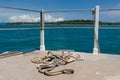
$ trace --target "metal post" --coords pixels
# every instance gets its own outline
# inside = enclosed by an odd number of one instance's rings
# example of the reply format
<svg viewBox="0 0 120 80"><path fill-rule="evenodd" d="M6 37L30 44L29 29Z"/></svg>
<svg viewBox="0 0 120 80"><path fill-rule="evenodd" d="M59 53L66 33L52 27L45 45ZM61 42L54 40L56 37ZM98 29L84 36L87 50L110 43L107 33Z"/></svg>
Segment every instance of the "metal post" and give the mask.
<svg viewBox="0 0 120 80"><path fill-rule="evenodd" d="M43 51L45 50L44 39L44 12L43 8L40 12L40 23L41 27L40 36L40 50Z"/></svg>
<svg viewBox="0 0 120 80"><path fill-rule="evenodd" d="M99 28L99 8L101 7L97 6L96 7L94 13L95 18L94 31L94 43L93 54L98 54L99 52L98 37L98 34L99 30L98 32Z"/></svg>

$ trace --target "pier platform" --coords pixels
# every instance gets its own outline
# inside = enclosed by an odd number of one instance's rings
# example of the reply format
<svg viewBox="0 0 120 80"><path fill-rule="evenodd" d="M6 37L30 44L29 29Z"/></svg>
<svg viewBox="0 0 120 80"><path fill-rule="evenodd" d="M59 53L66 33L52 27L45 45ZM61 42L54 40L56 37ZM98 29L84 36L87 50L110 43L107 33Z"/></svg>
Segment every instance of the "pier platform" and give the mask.
<svg viewBox="0 0 120 80"><path fill-rule="evenodd" d="M102 54L94 55L89 53L75 52L70 52L75 54L77 53L82 55L86 58L82 61L77 61L70 63L66 65L58 66L60 67L55 68L55 70L70 69L74 69L74 74L64 74L53 76L47 76L40 73L38 71L36 68L37 64L32 63L31 60L34 57L40 56L44 56L47 52L48 51L34 51L30 52L23 54L16 53L16 55L8 56L7 54L7 57L3 56L4 55L0 56L0 80L120 80L120 55L114 55ZM59 53L59 51L53 51L53 53Z"/></svg>

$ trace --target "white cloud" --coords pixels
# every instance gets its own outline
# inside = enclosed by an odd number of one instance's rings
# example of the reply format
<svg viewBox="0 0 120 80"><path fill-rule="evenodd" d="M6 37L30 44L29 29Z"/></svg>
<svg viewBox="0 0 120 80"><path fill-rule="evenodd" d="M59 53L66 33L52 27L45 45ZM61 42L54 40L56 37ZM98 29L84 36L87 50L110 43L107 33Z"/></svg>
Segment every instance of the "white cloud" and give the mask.
<svg viewBox="0 0 120 80"><path fill-rule="evenodd" d="M56 18L50 15L45 15L45 21L48 22L53 22L64 21L64 18L62 17Z"/></svg>
<svg viewBox="0 0 120 80"><path fill-rule="evenodd" d="M45 21L48 22L52 22L54 20L52 16L50 15L45 15Z"/></svg>
<svg viewBox="0 0 120 80"><path fill-rule="evenodd" d="M22 14L24 15L14 16L9 17L9 20L12 22L39 22L40 21L40 17L38 16L31 15L27 14ZM48 22L53 22L64 21L64 19L65 18L61 17L56 18L50 15L45 15L45 21Z"/></svg>
<svg viewBox="0 0 120 80"><path fill-rule="evenodd" d="M56 21L54 22L64 21L64 18L58 18L54 20Z"/></svg>
<svg viewBox="0 0 120 80"><path fill-rule="evenodd" d="M39 17L31 15L26 14L28 15L24 14L22 15L16 16L12 16L8 19L12 22L38 22L40 20Z"/></svg>

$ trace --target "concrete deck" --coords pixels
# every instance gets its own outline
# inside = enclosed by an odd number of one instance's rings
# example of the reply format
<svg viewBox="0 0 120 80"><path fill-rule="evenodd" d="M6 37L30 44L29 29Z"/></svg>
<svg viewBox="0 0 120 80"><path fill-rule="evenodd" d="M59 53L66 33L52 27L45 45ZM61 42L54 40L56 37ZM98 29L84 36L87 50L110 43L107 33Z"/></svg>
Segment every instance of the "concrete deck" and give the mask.
<svg viewBox="0 0 120 80"><path fill-rule="evenodd" d="M0 80L120 80L120 55L112 55L102 54L96 55L84 53L78 53L85 57L85 60L83 61L78 61L71 63L70 64L61 66L56 68L55 70L68 69L74 69L75 71L75 73L73 74L63 74L55 76L47 76L40 73L39 74L36 68L37 65L32 63L31 60L34 57L39 56L43 56L43 55L48 52L44 52L34 51L32 52L20 55L11 56L4 58L0 58ZM76 53L78 52L74 52L72 53ZM57 53L56 51L55 53Z"/></svg>

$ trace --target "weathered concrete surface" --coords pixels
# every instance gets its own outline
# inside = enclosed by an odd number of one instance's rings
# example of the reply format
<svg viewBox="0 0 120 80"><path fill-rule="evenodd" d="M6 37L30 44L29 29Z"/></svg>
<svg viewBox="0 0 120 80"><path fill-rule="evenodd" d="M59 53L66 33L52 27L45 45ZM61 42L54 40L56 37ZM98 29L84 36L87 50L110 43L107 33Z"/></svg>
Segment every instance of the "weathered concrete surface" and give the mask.
<svg viewBox="0 0 120 80"><path fill-rule="evenodd" d="M74 69L75 71L75 73L73 74L63 74L55 76L46 76L38 72L36 68L37 65L30 62L33 57L39 56L43 56L43 55L48 52L43 52L35 51L33 52L27 53L22 55L18 55L5 58L1 58L0 61L0 80L120 80L120 55L108 55L104 54L94 55L85 53L81 53L79 54L84 55L85 59L84 61L78 61L71 63L67 65L61 66L56 68L55 70L68 69ZM78 52L73 52L76 53ZM55 51L54 53L56 53Z"/></svg>

